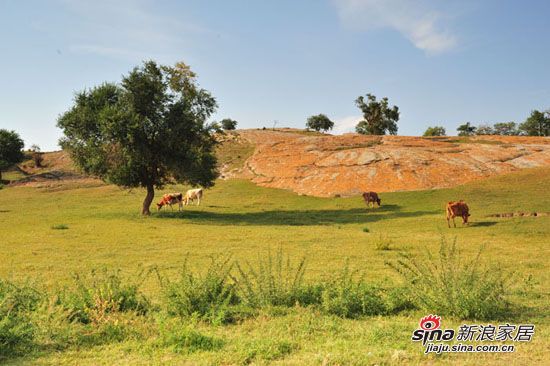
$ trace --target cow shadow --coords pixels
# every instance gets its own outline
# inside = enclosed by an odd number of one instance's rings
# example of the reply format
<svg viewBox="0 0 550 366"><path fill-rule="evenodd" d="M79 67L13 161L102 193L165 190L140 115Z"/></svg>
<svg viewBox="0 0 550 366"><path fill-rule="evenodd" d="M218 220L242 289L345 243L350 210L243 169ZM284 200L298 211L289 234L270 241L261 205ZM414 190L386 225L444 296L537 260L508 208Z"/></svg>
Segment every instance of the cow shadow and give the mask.
<svg viewBox="0 0 550 366"><path fill-rule="evenodd" d="M431 215L440 211L436 210L426 211L402 211L398 205L388 205L374 208L329 209L289 210L270 210L250 212L224 212L198 211L190 210L179 212L161 212L153 216L160 219L173 219L188 220L195 224L235 225L286 226L309 226L370 223L382 220L397 218L417 217L427 215Z"/></svg>
<svg viewBox="0 0 550 366"><path fill-rule="evenodd" d="M488 227L496 225L499 222L493 221L482 221L480 222L471 222L470 221L469 226L474 227Z"/></svg>

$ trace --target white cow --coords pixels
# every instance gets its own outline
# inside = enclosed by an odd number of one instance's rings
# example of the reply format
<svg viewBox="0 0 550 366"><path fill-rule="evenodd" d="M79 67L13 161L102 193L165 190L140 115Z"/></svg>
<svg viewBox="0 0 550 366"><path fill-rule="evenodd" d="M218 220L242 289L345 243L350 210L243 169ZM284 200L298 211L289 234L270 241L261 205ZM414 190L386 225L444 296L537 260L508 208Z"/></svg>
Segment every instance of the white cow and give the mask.
<svg viewBox="0 0 550 366"><path fill-rule="evenodd" d="M200 201L203 196L203 190L202 188L199 188L195 189L191 189L187 191L183 200L185 205L188 205L190 201L194 201L196 198L197 202L197 205L200 205Z"/></svg>

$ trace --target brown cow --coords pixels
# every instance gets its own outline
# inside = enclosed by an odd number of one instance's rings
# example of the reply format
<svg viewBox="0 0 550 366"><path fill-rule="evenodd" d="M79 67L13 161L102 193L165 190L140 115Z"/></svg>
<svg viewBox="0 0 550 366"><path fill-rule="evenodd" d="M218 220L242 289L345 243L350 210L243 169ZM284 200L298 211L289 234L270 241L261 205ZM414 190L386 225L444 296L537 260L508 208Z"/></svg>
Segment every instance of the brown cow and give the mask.
<svg viewBox="0 0 550 366"><path fill-rule="evenodd" d="M460 200L461 201L451 201L447 203L446 210L446 216L449 229L450 227L449 219L452 219L454 227L456 227L456 224L454 220L455 217L462 217L463 221L463 225L468 223L468 217L470 216L469 211L469 207L464 201Z"/></svg>
<svg viewBox="0 0 550 366"><path fill-rule="evenodd" d="M372 203L372 207L374 207L374 205L375 201L378 205L379 206L381 205L381 201L376 192L367 191L369 192L364 192L362 195L368 208L369 206L369 204Z"/></svg>
<svg viewBox="0 0 550 366"><path fill-rule="evenodd" d="M164 195L159 203L157 203L157 211L161 210L163 206L168 205L169 205L173 211L173 209L172 205L178 203L178 211L179 211L184 208L183 207L183 194L181 193L173 193L169 194Z"/></svg>

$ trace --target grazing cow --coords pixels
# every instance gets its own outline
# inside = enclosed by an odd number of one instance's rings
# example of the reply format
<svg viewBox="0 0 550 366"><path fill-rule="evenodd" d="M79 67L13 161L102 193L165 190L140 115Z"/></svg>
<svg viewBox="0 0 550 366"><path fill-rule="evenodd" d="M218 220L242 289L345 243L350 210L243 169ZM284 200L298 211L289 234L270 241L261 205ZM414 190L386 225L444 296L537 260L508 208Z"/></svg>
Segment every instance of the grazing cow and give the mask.
<svg viewBox="0 0 550 366"><path fill-rule="evenodd" d="M449 229L450 225L449 220L452 219L454 227L456 227L456 224L454 220L455 217L462 217L463 221L463 225L468 223L468 217L470 216L469 211L469 207L464 201L460 200L461 201L452 201L447 203L446 210L446 217Z"/></svg>
<svg viewBox="0 0 550 366"><path fill-rule="evenodd" d="M181 193L173 193L169 194L165 194L159 203L157 203L157 211L160 211L163 206L168 205L169 205L173 211L173 209L172 205L178 203L178 211L180 211L183 207L183 194Z"/></svg>
<svg viewBox="0 0 550 366"><path fill-rule="evenodd" d="M372 192L368 191L370 192L364 192L362 195L364 200L368 208L369 206L369 204L372 203L372 207L374 207L374 205L375 201L378 205L379 207L381 204L381 200L378 196L376 192Z"/></svg>
<svg viewBox="0 0 550 366"><path fill-rule="evenodd" d="M203 190L202 188L199 188L195 189L191 189L187 191L183 200L185 205L188 205L190 201L194 201L196 198L197 202L197 205L200 205L200 201L203 196Z"/></svg>

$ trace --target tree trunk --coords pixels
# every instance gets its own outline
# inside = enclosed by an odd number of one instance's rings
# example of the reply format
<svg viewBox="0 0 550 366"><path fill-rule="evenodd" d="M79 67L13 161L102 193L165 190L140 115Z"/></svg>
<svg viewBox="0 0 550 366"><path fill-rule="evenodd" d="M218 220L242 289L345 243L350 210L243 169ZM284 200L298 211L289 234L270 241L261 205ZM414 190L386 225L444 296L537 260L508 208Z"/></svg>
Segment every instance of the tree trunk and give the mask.
<svg viewBox="0 0 550 366"><path fill-rule="evenodd" d="M150 206L154 198L154 186L152 185L148 185L147 188L147 194L143 202L142 213L142 215L150 215Z"/></svg>
<svg viewBox="0 0 550 366"><path fill-rule="evenodd" d="M2 181L2 172L0 169L0 184Z"/></svg>

